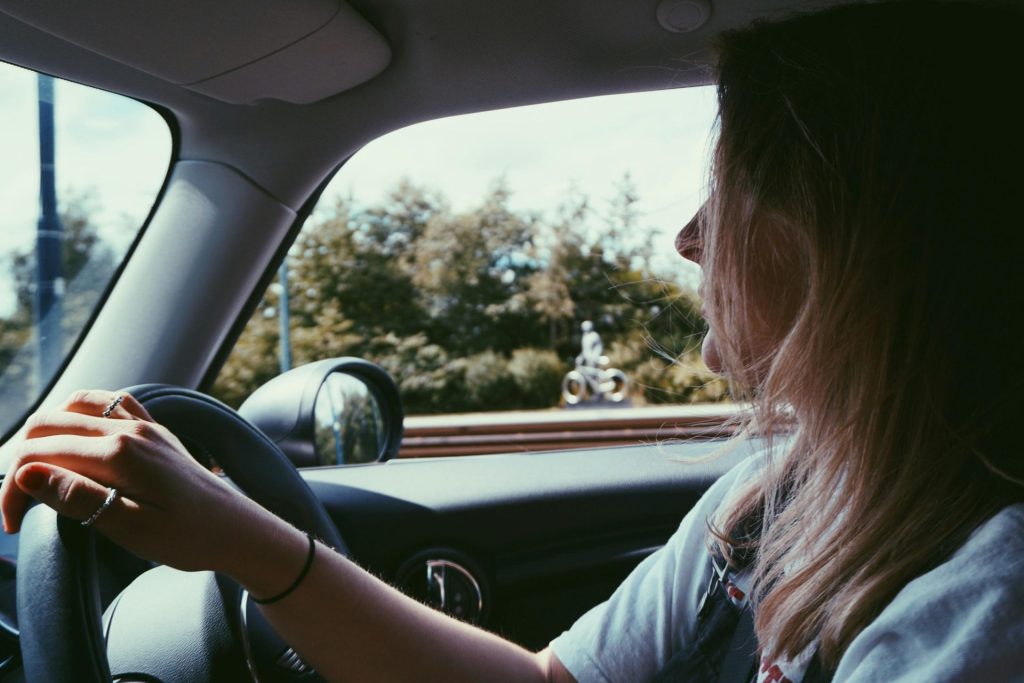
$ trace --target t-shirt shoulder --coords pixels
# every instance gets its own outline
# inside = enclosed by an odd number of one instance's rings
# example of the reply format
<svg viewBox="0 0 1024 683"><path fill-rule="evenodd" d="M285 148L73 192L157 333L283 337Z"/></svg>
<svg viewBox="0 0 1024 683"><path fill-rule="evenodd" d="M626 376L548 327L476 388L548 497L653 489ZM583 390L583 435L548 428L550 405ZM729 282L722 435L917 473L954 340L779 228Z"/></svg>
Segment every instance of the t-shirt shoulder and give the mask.
<svg viewBox="0 0 1024 683"><path fill-rule="evenodd" d="M833 681L849 683L885 680L894 683L925 681L937 683L970 680L1003 683L1024 681L1024 502L1005 508L975 530L966 542L944 563L907 584L873 622L856 637L840 661Z"/></svg>
<svg viewBox="0 0 1024 683"><path fill-rule="evenodd" d="M977 528L963 545L938 567L909 582L870 625L858 634L841 659L833 679L834 683L863 683L881 681L892 683L938 683L977 680L989 683L1024 683L1024 503L1008 506ZM697 605L712 575L707 554L707 523L723 503L761 471L766 455L758 453L746 459L713 484L682 522L666 546L643 561L606 602L592 609L550 644L554 653L579 683L621 683L652 680L676 650L694 637ZM794 668L794 682L802 677Z"/></svg>

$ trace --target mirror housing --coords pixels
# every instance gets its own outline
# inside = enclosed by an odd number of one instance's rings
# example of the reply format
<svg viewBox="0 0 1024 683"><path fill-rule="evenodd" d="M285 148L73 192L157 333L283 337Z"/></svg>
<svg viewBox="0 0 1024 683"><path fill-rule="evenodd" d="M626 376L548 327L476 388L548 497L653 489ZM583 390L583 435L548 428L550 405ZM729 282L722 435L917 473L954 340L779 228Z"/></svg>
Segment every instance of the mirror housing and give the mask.
<svg viewBox="0 0 1024 683"><path fill-rule="evenodd" d="M319 458L316 449L317 400L329 379L336 374L345 375L363 384L377 404L381 424L377 461L386 461L397 454L402 442L404 414L397 386L389 374L379 366L358 358L342 357L322 360L295 368L276 377L260 387L243 403L238 412L267 435L292 461L296 467L310 467L335 463Z"/></svg>

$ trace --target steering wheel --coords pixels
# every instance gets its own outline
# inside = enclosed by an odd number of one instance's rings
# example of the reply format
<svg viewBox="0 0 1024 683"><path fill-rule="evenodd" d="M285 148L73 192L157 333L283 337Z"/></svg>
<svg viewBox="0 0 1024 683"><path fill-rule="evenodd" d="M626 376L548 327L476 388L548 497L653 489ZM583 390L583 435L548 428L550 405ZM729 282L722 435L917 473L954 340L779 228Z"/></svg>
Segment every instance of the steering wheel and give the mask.
<svg viewBox="0 0 1024 683"><path fill-rule="evenodd" d="M251 676L261 681L276 677L267 670L267 662L277 663L282 675L300 673L303 665L270 630L237 584L210 572L181 572L161 565L144 573L124 589L101 615L100 572L93 530L37 504L26 513L20 536L17 578L17 609L25 679L37 683L110 683L112 664L120 681L226 681L224 651L244 652ZM209 466L211 455L235 485L261 505L346 555L348 550L322 504L277 446L231 408L204 394L174 386L149 384L124 389L142 403L155 420L170 429L200 462ZM150 634L156 628L161 638L158 648ZM139 668L155 659L155 671Z"/></svg>

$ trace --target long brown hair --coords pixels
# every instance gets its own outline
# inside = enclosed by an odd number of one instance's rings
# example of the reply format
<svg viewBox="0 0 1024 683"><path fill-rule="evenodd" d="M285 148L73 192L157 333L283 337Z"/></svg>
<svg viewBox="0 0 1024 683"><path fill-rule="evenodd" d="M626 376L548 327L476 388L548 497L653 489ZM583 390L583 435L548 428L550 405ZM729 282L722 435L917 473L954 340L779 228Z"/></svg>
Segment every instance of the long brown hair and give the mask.
<svg viewBox="0 0 1024 683"><path fill-rule="evenodd" d="M794 656L820 638L819 657L833 668L851 641L898 592L1003 505L1024 498L1024 461L1017 443L1017 423L1024 420L1024 351L1008 325L1024 314L1024 173L1024 116L1019 97L1023 21L1016 10L957 3L898 2L847 6L724 35L719 45L719 136L714 157L711 193L702 227L710 323L723 334L719 344L726 373L753 404L757 428L768 435L795 421L795 433L777 446L766 473L725 506L714 522L713 540L729 556L741 543L729 533L754 518L761 524L752 541L756 627L765 656ZM750 355L760 302L772 301L762 284L782 279L793 305L775 314L776 337L762 354Z"/></svg>

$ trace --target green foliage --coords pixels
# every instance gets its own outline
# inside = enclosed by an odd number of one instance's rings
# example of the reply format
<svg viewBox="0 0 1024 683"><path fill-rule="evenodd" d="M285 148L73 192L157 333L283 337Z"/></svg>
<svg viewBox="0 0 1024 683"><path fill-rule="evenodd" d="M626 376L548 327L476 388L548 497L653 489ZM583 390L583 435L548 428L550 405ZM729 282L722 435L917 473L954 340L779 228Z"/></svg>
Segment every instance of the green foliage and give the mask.
<svg viewBox="0 0 1024 683"><path fill-rule="evenodd" d="M362 356L379 364L395 378L407 413L437 412L440 406L451 406L451 412L461 409L465 402L462 392L462 376L451 366L449 356L445 349L438 345L430 342L424 333L417 333L405 338L389 333L371 340Z"/></svg>
<svg viewBox="0 0 1024 683"><path fill-rule="evenodd" d="M268 317L263 310L258 310L249 322L245 331L232 351L230 360L223 367L217 379L217 388L215 395L223 401L236 407L240 405L252 391L277 375L281 369L278 357L279 339L278 325L276 317Z"/></svg>
<svg viewBox="0 0 1024 683"><path fill-rule="evenodd" d="M654 352L644 344L644 339L638 334L625 340L613 342L608 352L611 364L625 372L631 381L633 392L641 391L647 403L660 404L697 403L727 400L729 396L727 381L707 369L696 350L691 350L675 358L667 358Z"/></svg>
<svg viewBox="0 0 1024 683"><path fill-rule="evenodd" d="M466 358L453 361L450 366L461 378L465 391L467 405L485 405L506 406L514 401L517 391L516 383L510 371L507 359L492 351L486 351Z"/></svg>
<svg viewBox="0 0 1024 683"><path fill-rule="evenodd" d="M515 350L507 366L519 393L519 401L516 407L529 408L543 408L551 406L559 400L561 381L567 367L552 350L526 348Z"/></svg>
<svg viewBox="0 0 1024 683"><path fill-rule="evenodd" d="M627 174L603 212L595 210L589 197L571 191L553 218L511 209L511 189L499 178L476 208L456 213L439 193L401 181L380 205L360 206L349 197L317 210L288 254L292 351L296 365L330 356L356 355L379 363L397 379L408 414L550 407L560 404L560 382L579 350L581 321L593 320L617 366L633 376L636 402L676 402L723 399L726 387L698 363L694 352L703 328L694 294L651 272L651 230L640 224L637 190ZM214 394L235 406L277 371L279 284L273 284L266 294L218 379Z"/></svg>
<svg viewBox="0 0 1024 683"><path fill-rule="evenodd" d="M594 320L613 363L633 378L634 401L655 403L721 400L727 396L726 385L702 366L694 350L703 328L694 294L651 272L649 230L640 224L637 191L627 175L604 211L597 211L588 197L571 191L553 218L511 209L511 189L499 178L476 208L456 213L439 193L401 181L380 205L360 206L347 197L317 209L288 254L292 351L296 365L331 356L354 355L378 362L395 377L409 414L549 407L560 404L560 382L579 350L581 320ZM115 257L96 229L94 200L86 192L62 204L65 346L71 345L93 309L115 267ZM17 306L0 324L0 405L24 406L36 392L32 302L35 261L32 250L4 256L14 277ZM275 282L267 291L217 379L214 394L236 407L256 388L279 373L279 334L280 284Z"/></svg>

